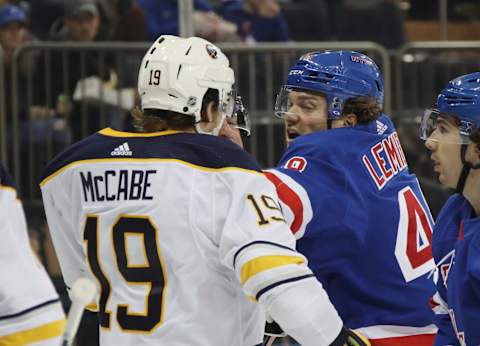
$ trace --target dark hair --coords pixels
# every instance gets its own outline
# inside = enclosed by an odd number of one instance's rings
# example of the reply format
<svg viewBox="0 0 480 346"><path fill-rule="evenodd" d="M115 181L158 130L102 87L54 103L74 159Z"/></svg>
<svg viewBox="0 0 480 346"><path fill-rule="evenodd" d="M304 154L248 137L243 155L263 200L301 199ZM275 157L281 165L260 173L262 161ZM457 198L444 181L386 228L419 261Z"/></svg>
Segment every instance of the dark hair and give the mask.
<svg viewBox="0 0 480 346"><path fill-rule="evenodd" d="M141 110L138 106L131 111L133 125L139 132L156 132L168 129L179 130L184 130L195 126L195 117L193 116L167 110L149 108ZM214 107L218 107L218 90L214 89L208 89L204 96L202 101L201 114L205 114L208 103L214 102Z"/></svg>
<svg viewBox="0 0 480 346"><path fill-rule="evenodd" d="M471 133L469 137L479 148L480 150L480 129L477 129Z"/></svg>
<svg viewBox="0 0 480 346"><path fill-rule="evenodd" d="M380 117L381 113L381 108L377 104L376 98L369 96L358 96L360 97L351 98L346 101L343 107L342 115L350 114L352 113L356 115L358 124L367 123Z"/></svg>

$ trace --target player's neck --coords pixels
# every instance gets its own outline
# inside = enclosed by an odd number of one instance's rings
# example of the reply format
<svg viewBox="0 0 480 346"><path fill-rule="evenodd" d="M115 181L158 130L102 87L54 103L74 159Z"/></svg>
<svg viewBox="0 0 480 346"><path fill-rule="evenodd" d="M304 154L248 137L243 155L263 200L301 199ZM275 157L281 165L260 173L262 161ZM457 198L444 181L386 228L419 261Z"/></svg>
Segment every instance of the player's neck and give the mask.
<svg viewBox="0 0 480 346"><path fill-rule="evenodd" d="M465 183L465 186L463 190L463 196L469 201L473 208L477 216L480 216L480 188L479 190L480 184L480 169L471 169L468 177Z"/></svg>

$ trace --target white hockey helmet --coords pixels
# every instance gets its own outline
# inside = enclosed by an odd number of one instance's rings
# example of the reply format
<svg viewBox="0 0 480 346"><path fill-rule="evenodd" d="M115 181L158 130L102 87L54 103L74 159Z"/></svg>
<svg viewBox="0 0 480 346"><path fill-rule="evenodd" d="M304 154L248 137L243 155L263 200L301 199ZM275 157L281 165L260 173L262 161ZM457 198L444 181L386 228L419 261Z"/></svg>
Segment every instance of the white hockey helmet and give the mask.
<svg viewBox="0 0 480 346"><path fill-rule="evenodd" d="M199 123L201 119L202 100L208 89L218 89L219 103L219 110L222 116L231 116L234 110L235 102L232 87L234 80L234 72L229 66L229 60L220 49L208 41L198 37L182 38L170 35L161 35L152 45L143 58L140 68L138 79L138 89L141 100L141 109L156 109L167 110L196 117L194 122Z"/></svg>

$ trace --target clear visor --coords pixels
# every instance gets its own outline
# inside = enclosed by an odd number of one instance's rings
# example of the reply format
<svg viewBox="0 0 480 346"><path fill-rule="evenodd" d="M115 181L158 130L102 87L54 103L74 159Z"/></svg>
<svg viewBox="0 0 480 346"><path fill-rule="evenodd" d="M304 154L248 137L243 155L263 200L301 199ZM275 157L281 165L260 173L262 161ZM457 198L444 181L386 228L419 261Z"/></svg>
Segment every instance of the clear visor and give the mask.
<svg viewBox="0 0 480 346"><path fill-rule="evenodd" d="M276 97L274 113L275 115L276 116L283 119L288 112L289 106L289 95L292 90L285 86L281 88Z"/></svg>
<svg viewBox="0 0 480 346"><path fill-rule="evenodd" d="M234 113L235 107L235 102L237 95L236 91L233 89L225 95L220 99L220 111L227 117L232 117Z"/></svg>
<svg viewBox="0 0 480 346"><path fill-rule="evenodd" d="M226 117L229 124L234 126L245 133L249 137L251 129L250 124L250 120L248 111L244 105L241 96L236 96L234 105L234 109L231 117Z"/></svg>
<svg viewBox="0 0 480 346"><path fill-rule="evenodd" d="M437 109L426 109L422 117L419 130L421 139L425 140L429 140L446 143L461 144L467 144L471 142L469 135L476 129L475 124L471 121L459 119L458 117L448 114L439 112Z"/></svg>

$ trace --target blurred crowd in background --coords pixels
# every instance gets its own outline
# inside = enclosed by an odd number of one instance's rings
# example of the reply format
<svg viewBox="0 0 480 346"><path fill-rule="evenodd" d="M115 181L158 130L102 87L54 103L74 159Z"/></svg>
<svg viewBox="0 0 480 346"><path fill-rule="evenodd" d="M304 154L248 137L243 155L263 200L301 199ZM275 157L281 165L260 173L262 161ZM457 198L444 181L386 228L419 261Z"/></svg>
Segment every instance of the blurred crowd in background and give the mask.
<svg viewBox="0 0 480 346"><path fill-rule="evenodd" d="M374 41L388 48L395 49L410 40L439 38L434 25L428 26L428 22L439 21L439 1L407 0L194 0L194 34L215 42L242 42L321 41L351 41L355 40ZM65 41L150 41L162 34L179 35L178 2L173 0L0 0L0 6L11 4L18 6L26 15L25 39ZM480 16L480 2L473 0L448 1L448 19L453 23L476 21ZM0 18L1 31L13 30L10 22L14 19L3 12ZM453 36L463 35L465 40L479 34L452 28ZM418 26L423 24L426 30L417 30Z"/></svg>

